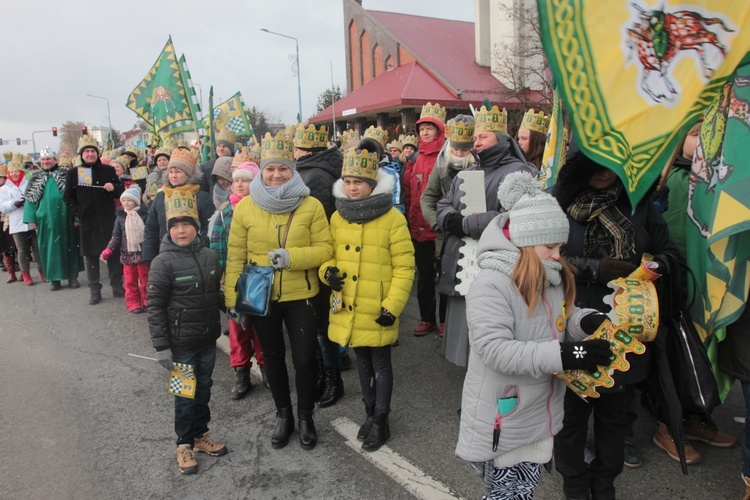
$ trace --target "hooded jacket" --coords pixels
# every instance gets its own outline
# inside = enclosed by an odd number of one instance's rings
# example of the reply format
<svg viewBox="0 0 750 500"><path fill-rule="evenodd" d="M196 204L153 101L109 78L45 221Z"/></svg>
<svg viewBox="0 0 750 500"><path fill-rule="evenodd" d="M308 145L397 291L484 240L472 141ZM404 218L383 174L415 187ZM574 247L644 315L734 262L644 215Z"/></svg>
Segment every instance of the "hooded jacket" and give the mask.
<svg viewBox="0 0 750 500"><path fill-rule="evenodd" d="M8 215L9 225L9 233L12 234L30 231L29 226L23 222L24 206L16 207L15 202L24 199L24 194L28 185L28 181L24 174L18 187L8 178L5 183L0 189L0 212Z"/></svg>
<svg viewBox="0 0 750 500"><path fill-rule="evenodd" d="M143 262L142 253L142 244L141 251L131 252L127 251L127 238L125 226L127 215L124 209L121 207L117 209L116 218L112 235L107 247L114 251L119 250L120 256L120 261L122 264L131 265ZM137 212L145 224L148 214L148 207L143 204L138 207Z"/></svg>
<svg viewBox="0 0 750 500"><path fill-rule="evenodd" d="M343 154L336 146L323 151L305 156L296 160L296 169L303 181L310 190L310 195L322 203L326 216L329 221L336 209L332 188L335 181L340 178L343 161Z"/></svg>

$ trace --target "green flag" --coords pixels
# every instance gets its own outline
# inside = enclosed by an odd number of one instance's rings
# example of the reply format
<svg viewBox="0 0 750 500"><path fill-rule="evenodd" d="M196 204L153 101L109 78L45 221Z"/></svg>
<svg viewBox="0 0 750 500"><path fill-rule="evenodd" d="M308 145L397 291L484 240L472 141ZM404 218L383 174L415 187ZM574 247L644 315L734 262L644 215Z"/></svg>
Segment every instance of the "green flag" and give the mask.
<svg viewBox="0 0 750 500"><path fill-rule="evenodd" d="M203 116L201 108L202 104L196 94L192 80L186 61L184 53L179 60L180 75L185 89L190 108L191 116L195 119L177 121L171 125L168 129L162 130L162 134L167 135L171 135L188 132L195 132L201 135L205 135L205 129L203 125Z"/></svg>
<svg viewBox="0 0 750 500"><path fill-rule="evenodd" d="M213 113L209 113L207 117L207 133L204 139L202 151L202 158L204 163L210 159L213 155L213 150L215 142L215 136L213 118ZM208 106L210 110L213 109L213 86L211 86L209 91Z"/></svg>
<svg viewBox="0 0 750 500"><path fill-rule="evenodd" d="M180 71L180 67L176 58L171 36L154 64L145 77L129 96L126 106L131 109L148 123L153 124L154 129L159 132L177 122L184 120L192 120L193 118Z"/></svg>
<svg viewBox="0 0 750 500"><path fill-rule="evenodd" d="M221 130L227 130L239 136L253 136L253 128L248 119L241 93L238 92L229 99L213 109L213 117L217 130L214 132L217 133Z"/></svg>

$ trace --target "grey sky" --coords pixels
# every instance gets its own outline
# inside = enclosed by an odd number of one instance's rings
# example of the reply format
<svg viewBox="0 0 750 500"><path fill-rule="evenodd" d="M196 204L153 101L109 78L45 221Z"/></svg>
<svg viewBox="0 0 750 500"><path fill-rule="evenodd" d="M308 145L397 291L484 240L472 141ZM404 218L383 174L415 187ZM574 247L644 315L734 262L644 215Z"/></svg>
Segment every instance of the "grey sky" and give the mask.
<svg viewBox="0 0 750 500"><path fill-rule="evenodd" d="M295 41L261 32L262 28L297 37L300 47L302 102L304 119L314 114L318 95L331 85L331 60L333 64L333 82L345 90L343 0L248 0L242 1L146 0L3 0L3 25L0 29L0 41L3 51L0 85L0 138L13 144L0 146L0 150L31 152L32 131L46 131L35 136L38 149L47 145L57 149L60 143L51 136L51 128L69 120L84 121L91 126L107 126L107 105L104 100L87 97L87 93L109 98L113 128L123 131L131 129L138 117L124 106L128 96L146 74L171 34L178 57L184 53L194 82L200 84L206 107L210 85L214 86L215 105L241 90L247 106L254 105L286 123L294 122L297 111L297 79L293 76L288 55L295 52ZM366 9L470 21L474 18L474 0L363 0ZM29 140L29 145L19 147L14 143L17 137Z"/></svg>

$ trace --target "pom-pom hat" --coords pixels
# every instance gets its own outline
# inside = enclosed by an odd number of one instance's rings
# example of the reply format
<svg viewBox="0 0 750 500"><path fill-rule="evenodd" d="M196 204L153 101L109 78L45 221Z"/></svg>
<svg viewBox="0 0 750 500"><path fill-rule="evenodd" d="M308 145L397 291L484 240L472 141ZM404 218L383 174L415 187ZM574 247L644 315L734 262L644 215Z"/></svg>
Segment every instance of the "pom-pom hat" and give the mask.
<svg viewBox="0 0 750 500"><path fill-rule="evenodd" d="M120 199L121 202L125 200L131 200L135 202L137 206L141 206L141 194L140 189L137 185L133 185L127 189L121 194Z"/></svg>
<svg viewBox="0 0 750 500"><path fill-rule="evenodd" d="M568 239L569 225L567 217L554 197L542 191L543 183L534 177L530 173L521 171L509 174L500 185L498 189L498 198L503 208L508 209L509 217L508 228L510 241L517 247L529 247L538 245L566 243Z"/></svg>

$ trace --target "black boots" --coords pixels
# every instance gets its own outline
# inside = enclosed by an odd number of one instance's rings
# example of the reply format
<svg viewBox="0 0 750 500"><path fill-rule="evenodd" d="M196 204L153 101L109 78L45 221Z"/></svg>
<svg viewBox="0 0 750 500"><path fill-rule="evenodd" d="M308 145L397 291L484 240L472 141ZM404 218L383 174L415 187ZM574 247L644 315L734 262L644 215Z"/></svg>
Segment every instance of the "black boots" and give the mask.
<svg viewBox="0 0 750 500"><path fill-rule="evenodd" d="M325 371L324 364L322 359L317 359L317 376L315 394L315 402L320 401L321 398L325 389Z"/></svg>
<svg viewBox="0 0 750 500"><path fill-rule="evenodd" d="M91 288L90 295L89 305L94 305L99 304L102 300L101 290L99 289L95 290Z"/></svg>
<svg viewBox="0 0 750 500"><path fill-rule="evenodd" d="M373 416L372 427L367 437L361 446L364 451L372 452L377 450L389 439L390 434L388 414L376 414Z"/></svg>
<svg viewBox="0 0 750 500"><path fill-rule="evenodd" d="M299 418L298 423L300 436L299 438L301 447L306 450L311 450L317 445L317 437L313 419L313 410L303 410L299 409Z"/></svg>
<svg viewBox="0 0 750 500"><path fill-rule="evenodd" d="M325 369L325 387L319 402L320 409L332 406L344 395L344 386L340 370L330 369Z"/></svg>
<svg viewBox="0 0 750 500"><path fill-rule="evenodd" d="M236 378L234 387L232 389L230 397L233 400L239 400L245 397L250 392L251 388L250 372L249 367L245 366L246 367L235 367L235 374Z"/></svg>
<svg viewBox="0 0 750 500"><path fill-rule="evenodd" d="M360 428L357 435L357 439L360 441L364 441L368 436L372 427L373 423L374 406L365 406L366 412L366 419L364 423Z"/></svg>
<svg viewBox="0 0 750 500"><path fill-rule="evenodd" d="M272 447L278 449L285 447L288 443L289 437L294 430L294 416L291 407L277 409L277 425L272 436Z"/></svg>

